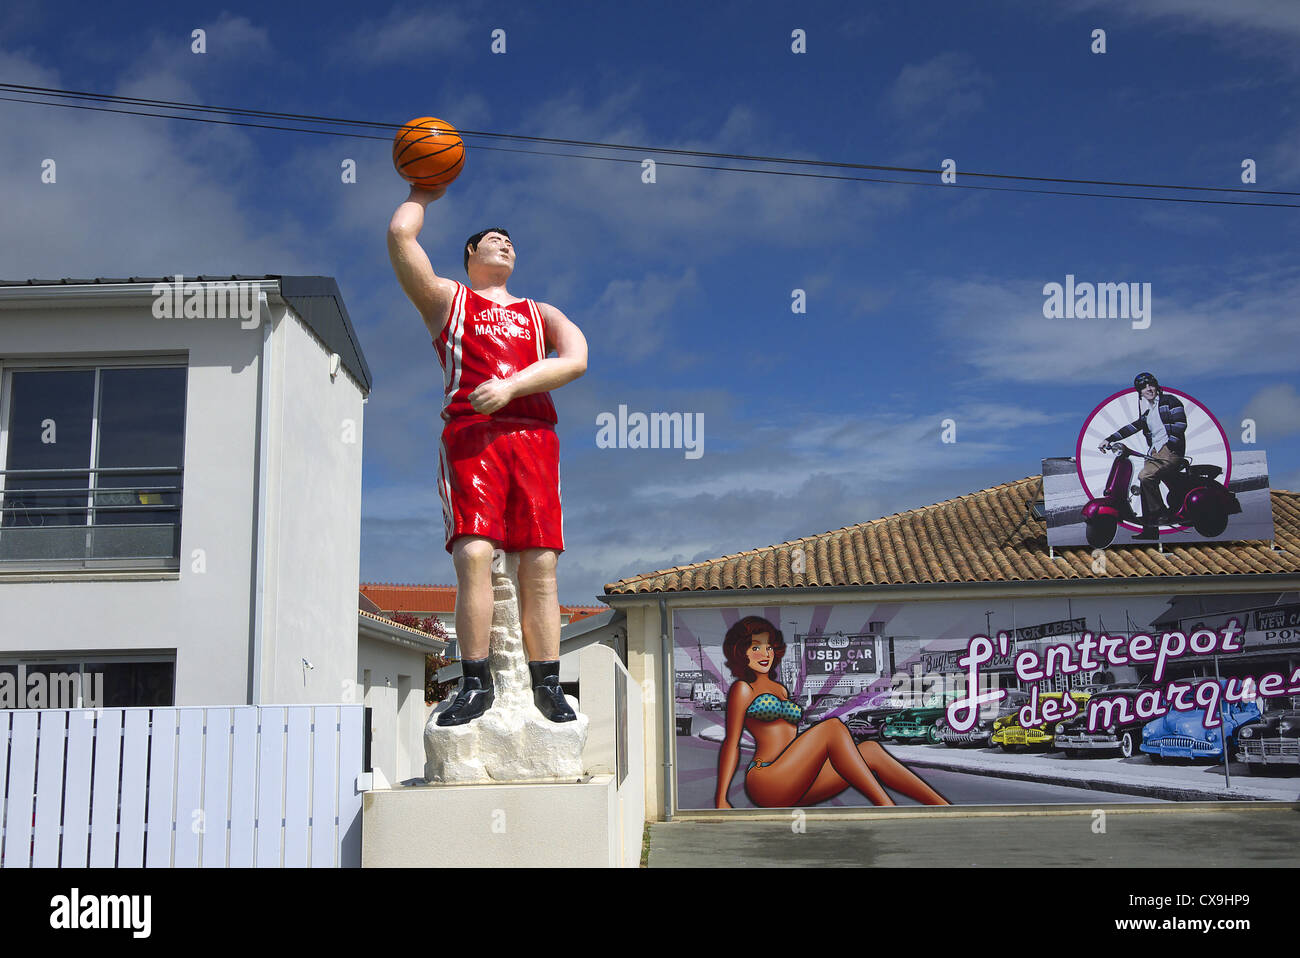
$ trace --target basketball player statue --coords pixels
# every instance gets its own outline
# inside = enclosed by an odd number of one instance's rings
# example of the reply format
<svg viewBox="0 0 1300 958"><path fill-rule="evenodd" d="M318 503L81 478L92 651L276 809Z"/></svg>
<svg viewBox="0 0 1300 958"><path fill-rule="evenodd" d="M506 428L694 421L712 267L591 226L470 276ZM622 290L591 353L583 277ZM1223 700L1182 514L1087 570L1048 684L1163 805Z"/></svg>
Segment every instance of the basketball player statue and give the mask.
<svg viewBox="0 0 1300 958"><path fill-rule="evenodd" d="M476 233L464 243L463 260L469 285L436 275L418 240L428 206L446 191L414 188L396 211L388 228L388 251L400 285L421 314L443 368L444 399L439 478L447 548L457 574L455 622L464 673L453 702L436 719L439 726L463 725L481 716L494 702L493 680L489 668L489 636L493 610L492 565L495 549L518 554L519 610L535 704L552 723L577 719L559 684L560 616L556 583L556 560L564 547L560 495L556 412L548 392L579 378L587 368L587 343L580 329L554 306L512 296L505 287L515 265L515 251L506 229L494 228Z"/></svg>

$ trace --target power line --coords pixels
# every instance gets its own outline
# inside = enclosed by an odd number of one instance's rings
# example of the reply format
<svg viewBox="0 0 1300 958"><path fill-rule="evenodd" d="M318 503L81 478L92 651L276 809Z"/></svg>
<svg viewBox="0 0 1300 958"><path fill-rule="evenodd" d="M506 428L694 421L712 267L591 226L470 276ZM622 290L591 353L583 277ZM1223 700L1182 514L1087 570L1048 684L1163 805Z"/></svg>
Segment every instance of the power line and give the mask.
<svg viewBox="0 0 1300 958"><path fill-rule="evenodd" d="M812 173L655 160L657 164L671 167L926 187L1199 204L1293 208L1300 208L1300 204L1082 191L1018 188ZM461 136L511 140L617 151L739 160L790 165L932 175L941 171L916 168L685 150L481 131L457 130ZM66 99L79 99L237 116L279 119L397 131L405 125L380 122L196 104L2 83L0 89ZM344 137L388 142L391 137L339 130L307 128L180 115L146 110L131 110L0 96L5 101L213 124ZM1300 192L1224 188L1061 178L973 172L962 172L960 176L1075 185L1102 185L1134 188L1286 196L1300 196ZM477 145L474 149L612 162L641 163L640 159Z"/></svg>
<svg viewBox="0 0 1300 958"><path fill-rule="evenodd" d="M457 130L463 136L511 139L555 145L577 146L644 153L650 152L708 158L816 166L874 171L935 174L942 171L931 169L715 152L685 150L673 148L620 144L483 131ZM197 111L369 127L397 131L405 125L382 122L227 107L218 107L157 99L129 97L4 83L0 82L0 89L38 93L45 95L159 106ZM1248 190L1233 188L1035 176L963 171L961 176L1118 187L1294 196L1300 196L1299 191Z"/></svg>

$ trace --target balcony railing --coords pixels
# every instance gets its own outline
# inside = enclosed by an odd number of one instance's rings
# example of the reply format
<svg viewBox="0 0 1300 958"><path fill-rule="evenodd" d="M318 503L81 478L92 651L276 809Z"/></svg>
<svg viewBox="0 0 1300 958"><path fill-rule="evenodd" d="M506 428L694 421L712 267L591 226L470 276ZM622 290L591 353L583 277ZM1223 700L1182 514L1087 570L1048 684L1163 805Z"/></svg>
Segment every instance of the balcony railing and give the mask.
<svg viewBox="0 0 1300 958"><path fill-rule="evenodd" d="M183 470L179 467L140 466L0 470L0 568L11 569L34 563L43 567L52 564L117 564L125 560L151 562L178 560L179 550ZM175 483L157 482L175 476Z"/></svg>

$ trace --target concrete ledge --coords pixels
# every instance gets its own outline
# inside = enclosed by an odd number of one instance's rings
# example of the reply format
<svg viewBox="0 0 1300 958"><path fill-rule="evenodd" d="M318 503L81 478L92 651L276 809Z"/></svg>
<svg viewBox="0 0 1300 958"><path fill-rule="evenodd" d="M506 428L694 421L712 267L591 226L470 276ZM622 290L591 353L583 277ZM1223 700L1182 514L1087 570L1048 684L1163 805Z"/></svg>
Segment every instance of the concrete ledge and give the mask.
<svg viewBox="0 0 1300 958"><path fill-rule="evenodd" d="M1186 879L1197 868L1205 868L1211 884L1226 873L1219 869L1245 867L1294 868L1300 858L1300 816L1291 808L1270 808L1251 803L1206 811L1171 805L1148 806L1157 811L1116 814L1108 807L1103 819L1087 811L1031 817L1018 813L1000 817L931 817L873 821L817 819L811 813L797 830L788 813L783 821L679 821L650 825L649 867L723 867L747 869L748 875L765 868L887 867L897 869L948 867L1094 868L1101 867L1168 869L1166 875ZM1136 887L1143 879L1129 877L1124 880Z"/></svg>
<svg viewBox="0 0 1300 958"><path fill-rule="evenodd" d="M1257 801L1225 803L1220 801L1181 801L1164 803L1144 803L1021 805L980 805L808 808L800 810L805 820L842 821L875 821L947 819L1039 818L1089 816L1100 807L1109 815L1174 815L1192 812L1230 812L1234 814L1288 810L1300 812L1300 802ZM756 822L777 821L790 825L795 809L679 810L670 821L660 820L646 824L709 823L742 820Z"/></svg>
<svg viewBox="0 0 1300 958"><path fill-rule="evenodd" d="M600 774L580 782L454 785L422 785L367 791L363 798L362 867L439 867L458 864L479 867L611 867L638 862L622 862L616 786L612 775Z"/></svg>

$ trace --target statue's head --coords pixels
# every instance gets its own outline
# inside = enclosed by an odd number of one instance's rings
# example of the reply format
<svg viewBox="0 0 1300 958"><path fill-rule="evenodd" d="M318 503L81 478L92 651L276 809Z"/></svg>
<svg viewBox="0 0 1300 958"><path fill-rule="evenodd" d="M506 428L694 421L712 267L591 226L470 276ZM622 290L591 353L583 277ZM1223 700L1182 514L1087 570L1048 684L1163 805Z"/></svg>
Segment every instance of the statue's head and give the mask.
<svg viewBox="0 0 1300 958"><path fill-rule="evenodd" d="M492 282L503 283L513 271L515 263L515 252L508 232L503 228L495 227L480 231L467 239L464 248L464 267L472 286L475 274L489 273L484 278Z"/></svg>

